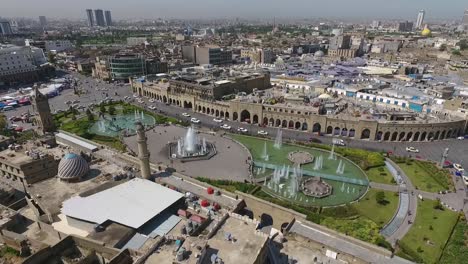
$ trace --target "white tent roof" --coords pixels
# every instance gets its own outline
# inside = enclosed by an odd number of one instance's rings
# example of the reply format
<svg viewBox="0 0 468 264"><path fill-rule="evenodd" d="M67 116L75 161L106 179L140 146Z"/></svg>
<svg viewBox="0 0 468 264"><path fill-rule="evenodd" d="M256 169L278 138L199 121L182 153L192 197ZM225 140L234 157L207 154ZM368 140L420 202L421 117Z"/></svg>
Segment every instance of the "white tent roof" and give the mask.
<svg viewBox="0 0 468 264"><path fill-rule="evenodd" d="M130 227L137 229L183 197L183 194L162 186L151 181L139 178L135 178L127 182L86 197L75 196L65 201L61 210L64 215L75 218L94 223L101 224L108 220Z"/></svg>

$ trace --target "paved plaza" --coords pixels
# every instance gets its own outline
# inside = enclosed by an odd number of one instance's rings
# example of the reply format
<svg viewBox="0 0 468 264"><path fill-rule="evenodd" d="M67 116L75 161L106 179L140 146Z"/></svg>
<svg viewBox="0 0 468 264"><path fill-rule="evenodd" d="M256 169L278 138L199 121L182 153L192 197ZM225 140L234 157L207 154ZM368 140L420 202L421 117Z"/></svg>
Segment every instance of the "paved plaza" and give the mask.
<svg viewBox="0 0 468 264"><path fill-rule="evenodd" d="M171 160L168 156L168 148L167 144L185 136L187 129L182 127L174 126L158 126L153 129L146 132L149 150L151 154L150 158L151 162L156 164L161 163L166 164L175 169L182 174L193 177L205 177L213 179L221 179L237 181L243 181L249 178L249 173L248 166L246 162L249 154L242 146L226 138L203 133L198 134L199 138L204 138L215 145L217 152L215 156L208 160L191 161L185 163L178 160ZM125 142L133 151L137 152L136 136L125 138Z"/></svg>

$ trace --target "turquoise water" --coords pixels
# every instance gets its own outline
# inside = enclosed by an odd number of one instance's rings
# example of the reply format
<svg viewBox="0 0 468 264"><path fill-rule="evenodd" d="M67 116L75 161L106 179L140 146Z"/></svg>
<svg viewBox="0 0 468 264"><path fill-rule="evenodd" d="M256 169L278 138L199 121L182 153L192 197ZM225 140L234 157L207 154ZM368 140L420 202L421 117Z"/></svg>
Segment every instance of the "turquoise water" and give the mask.
<svg viewBox="0 0 468 264"><path fill-rule="evenodd" d="M141 113L137 113L125 115L117 115L115 116L105 115L103 119L102 117L97 121L93 125L88 131L95 134L99 135L115 137L120 135L126 132L130 134L135 134L135 121L141 121L143 125L148 126L153 126L156 122L155 118L149 115L142 114Z"/></svg>

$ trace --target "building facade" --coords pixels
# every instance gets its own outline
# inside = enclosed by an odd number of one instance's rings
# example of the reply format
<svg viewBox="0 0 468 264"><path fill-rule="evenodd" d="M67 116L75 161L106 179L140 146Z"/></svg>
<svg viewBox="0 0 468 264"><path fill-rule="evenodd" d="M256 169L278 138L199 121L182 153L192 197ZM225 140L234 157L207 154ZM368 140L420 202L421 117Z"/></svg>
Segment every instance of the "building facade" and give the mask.
<svg viewBox="0 0 468 264"><path fill-rule="evenodd" d="M97 26L103 27L106 26L105 17L104 19L104 14L103 10L99 9L95 9L97 10L94 10L95 21Z"/></svg>
<svg viewBox="0 0 468 264"><path fill-rule="evenodd" d="M167 103L185 108L189 108L196 112L228 120L282 128L327 135L367 140L386 141L418 141L441 140L449 138L453 138L465 133L467 129L467 120L444 121L423 123L389 115L383 120L351 118L344 118L331 115L321 115L319 109L294 107L283 105L266 105L259 103L246 102L233 100L229 101L222 101L214 100L214 95L207 96L207 89L197 89L193 86L180 81L169 81L169 84L163 84L147 82L132 82L132 88L134 93ZM216 93L212 89L210 93Z"/></svg>
<svg viewBox="0 0 468 264"><path fill-rule="evenodd" d="M201 46L190 45L186 46L182 46L182 53L184 61L190 61L197 64L202 65L206 64L219 65L227 65L232 63L232 51L215 46Z"/></svg>
<svg viewBox="0 0 468 264"><path fill-rule="evenodd" d="M113 25L112 20L111 11L107 10L105 12L105 16L106 26L111 26Z"/></svg>
<svg viewBox="0 0 468 264"><path fill-rule="evenodd" d="M416 23L416 29L423 29L424 27L425 10L420 10L418 14L417 20Z"/></svg>
<svg viewBox="0 0 468 264"><path fill-rule="evenodd" d="M6 46L0 46L0 83L18 82L22 81L26 82L31 81L37 81L39 77L38 70L39 66L47 62L42 49L31 47L24 47L8 45Z"/></svg>
<svg viewBox="0 0 468 264"><path fill-rule="evenodd" d="M94 16L93 14L93 10L91 9L86 9L87 17L87 22L89 27L93 27L95 24Z"/></svg>
<svg viewBox="0 0 468 264"><path fill-rule="evenodd" d="M119 54L109 58L109 64L110 74L111 79L116 80L128 80L128 78L136 76L141 76L145 75L146 70L145 69L145 60L142 55L136 54Z"/></svg>

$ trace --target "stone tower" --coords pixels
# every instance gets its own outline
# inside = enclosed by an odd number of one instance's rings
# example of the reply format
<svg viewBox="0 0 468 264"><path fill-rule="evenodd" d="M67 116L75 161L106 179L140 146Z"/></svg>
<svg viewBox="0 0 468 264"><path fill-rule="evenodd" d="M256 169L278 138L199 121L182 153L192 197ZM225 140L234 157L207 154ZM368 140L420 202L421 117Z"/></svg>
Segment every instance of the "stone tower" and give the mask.
<svg viewBox="0 0 468 264"><path fill-rule="evenodd" d="M44 134L48 133L52 133L55 131L55 127L49 104L47 95L42 94L39 90L37 85L35 85L33 93L31 100L33 111L36 115L36 122L39 133Z"/></svg>
<svg viewBox="0 0 468 264"><path fill-rule="evenodd" d="M138 153L138 157L140 161L140 166L141 174L142 178L149 179L151 175L149 160L150 155L148 151L147 140L144 127L140 121L135 122L137 135Z"/></svg>

